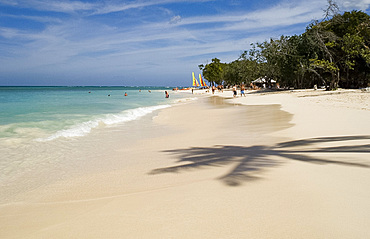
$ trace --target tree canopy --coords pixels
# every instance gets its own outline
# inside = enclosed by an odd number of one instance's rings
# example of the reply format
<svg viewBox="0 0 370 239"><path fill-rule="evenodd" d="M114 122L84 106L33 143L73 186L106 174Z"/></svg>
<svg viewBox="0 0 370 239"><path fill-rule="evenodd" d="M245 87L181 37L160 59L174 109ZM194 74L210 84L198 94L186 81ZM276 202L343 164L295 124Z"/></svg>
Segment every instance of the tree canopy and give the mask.
<svg viewBox="0 0 370 239"><path fill-rule="evenodd" d="M203 73L204 78L213 84L231 85L236 84L248 84L259 77L276 80L283 87L310 88L316 85L326 86L330 89L335 89L339 87L348 88L358 88L370 86L370 16L362 11L354 11L337 14L335 3L329 0L329 5L324 20L312 22L301 35L285 36L260 43L252 43L249 51L244 51L238 59L229 63L223 63L217 58L212 59L211 63L199 66Z"/></svg>

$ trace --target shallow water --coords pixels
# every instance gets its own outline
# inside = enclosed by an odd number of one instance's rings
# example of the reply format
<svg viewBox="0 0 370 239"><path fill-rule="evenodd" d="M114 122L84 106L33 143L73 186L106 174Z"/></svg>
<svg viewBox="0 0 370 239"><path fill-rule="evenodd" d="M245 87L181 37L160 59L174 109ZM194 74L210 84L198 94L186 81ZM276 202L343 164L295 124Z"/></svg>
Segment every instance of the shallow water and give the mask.
<svg viewBox="0 0 370 239"><path fill-rule="evenodd" d="M126 87L0 87L0 140L12 142L22 140L32 140L36 139L43 140L50 140L61 137L73 137L86 135L94 128L104 125L108 125L135 120L142 116L158 109L166 107L172 103L177 99L183 97L178 94L172 94L170 100L164 98L164 91L169 89L154 87L150 88ZM128 96L123 95L127 92Z"/></svg>
<svg viewBox="0 0 370 239"><path fill-rule="evenodd" d="M165 99L164 92L165 88L140 88L106 87L0 87L0 185L2 189L0 195L0 202L10 201L25 192L50 183L102 170L111 170L110 163L103 160L119 143L119 147L128 147L147 132L153 132L160 133L155 130L144 130L152 126L152 119L157 114L158 110L193 99L192 95L185 92L180 93L170 92L170 99ZM125 91L129 96L124 96Z"/></svg>

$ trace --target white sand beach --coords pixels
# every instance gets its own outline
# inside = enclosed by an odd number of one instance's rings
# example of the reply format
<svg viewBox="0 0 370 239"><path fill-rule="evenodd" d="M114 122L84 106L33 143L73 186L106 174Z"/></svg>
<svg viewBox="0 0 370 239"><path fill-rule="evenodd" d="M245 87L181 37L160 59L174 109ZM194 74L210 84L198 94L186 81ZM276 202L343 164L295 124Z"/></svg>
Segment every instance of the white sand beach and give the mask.
<svg viewBox="0 0 370 239"><path fill-rule="evenodd" d="M17 195L13 200L0 205L0 238L213 238L369 238L370 231L370 93L357 90L341 90L334 92L306 90L298 91L260 93L250 92L244 97L233 98L231 91L200 94L198 100L161 110L158 115L150 119L150 127L137 127L137 134L129 145L122 146L122 134L106 135L101 132L95 135L99 149L98 160L94 161L97 170L67 179L62 179Z"/></svg>

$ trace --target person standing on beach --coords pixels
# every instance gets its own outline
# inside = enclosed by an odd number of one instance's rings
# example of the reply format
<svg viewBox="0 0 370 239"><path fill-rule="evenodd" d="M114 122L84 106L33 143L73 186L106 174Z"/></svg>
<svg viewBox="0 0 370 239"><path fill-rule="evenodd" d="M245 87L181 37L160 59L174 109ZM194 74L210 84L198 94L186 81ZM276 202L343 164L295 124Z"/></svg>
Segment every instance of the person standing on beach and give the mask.
<svg viewBox="0 0 370 239"><path fill-rule="evenodd" d="M237 86L236 85L232 88L233 90L233 97L236 97L237 95Z"/></svg>
<svg viewBox="0 0 370 239"><path fill-rule="evenodd" d="M223 91L223 85L220 85L216 88L218 88L218 91L222 93Z"/></svg>
<svg viewBox="0 0 370 239"><path fill-rule="evenodd" d="M241 96L245 96L243 97L247 96L245 94L245 86L243 85L241 85Z"/></svg>

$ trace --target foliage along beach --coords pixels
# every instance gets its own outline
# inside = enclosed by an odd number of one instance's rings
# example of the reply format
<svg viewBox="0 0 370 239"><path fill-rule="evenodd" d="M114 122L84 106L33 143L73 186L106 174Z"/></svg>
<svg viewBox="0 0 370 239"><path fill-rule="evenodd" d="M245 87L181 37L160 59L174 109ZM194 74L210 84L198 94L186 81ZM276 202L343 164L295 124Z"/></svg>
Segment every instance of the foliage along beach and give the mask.
<svg viewBox="0 0 370 239"><path fill-rule="evenodd" d="M211 63L199 66L203 73L204 78L213 84L239 85L244 84L250 85L251 82L260 77L265 77L268 82L274 79L282 88L312 88L316 85L327 87L330 91L339 87L356 89L368 87L370 83L370 15L356 10L339 14L337 6L334 2L329 1L329 6L325 13L325 18L321 21L314 21L308 26L303 34L291 36L282 36L278 39L273 39L256 44L252 43L250 51L245 51L238 59L230 63L221 63L220 59L214 58Z"/></svg>

